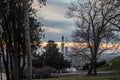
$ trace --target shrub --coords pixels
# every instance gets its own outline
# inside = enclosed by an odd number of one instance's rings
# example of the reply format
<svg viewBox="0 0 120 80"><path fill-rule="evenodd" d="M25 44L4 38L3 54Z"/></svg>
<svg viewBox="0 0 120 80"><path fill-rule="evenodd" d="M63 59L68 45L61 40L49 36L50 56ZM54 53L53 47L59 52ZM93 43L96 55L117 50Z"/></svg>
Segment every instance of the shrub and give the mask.
<svg viewBox="0 0 120 80"><path fill-rule="evenodd" d="M51 73L53 69L52 68L47 66L48 67L38 68L32 68L32 78L36 79L43 78L47 78L51 77ZM25 69L23 73L23 77L26 78L28 77L26 77L27 75L27 69Z"/></svg>

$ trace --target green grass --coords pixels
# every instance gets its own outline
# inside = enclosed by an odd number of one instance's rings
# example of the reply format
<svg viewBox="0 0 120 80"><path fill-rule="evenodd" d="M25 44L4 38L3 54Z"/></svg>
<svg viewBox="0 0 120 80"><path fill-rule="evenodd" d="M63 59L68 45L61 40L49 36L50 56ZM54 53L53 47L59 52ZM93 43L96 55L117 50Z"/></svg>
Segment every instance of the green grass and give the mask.
<svg viewBox="0 0 120 80"><path fill-rule="evenodd" d="M89 77L72 77L60 78L56 78L42 79L33 79L36 80L120 80L120 75L115 75L117 76L103 76Z"/></svg>
<svg viewBox="0 0 120 80"><path fill-rule="evenodd" d="M106 64L100 67L99 69L102 70L107 70L112 71L110 70L115 71L120 71L120 56L118 57L117 57Z"/></svg>

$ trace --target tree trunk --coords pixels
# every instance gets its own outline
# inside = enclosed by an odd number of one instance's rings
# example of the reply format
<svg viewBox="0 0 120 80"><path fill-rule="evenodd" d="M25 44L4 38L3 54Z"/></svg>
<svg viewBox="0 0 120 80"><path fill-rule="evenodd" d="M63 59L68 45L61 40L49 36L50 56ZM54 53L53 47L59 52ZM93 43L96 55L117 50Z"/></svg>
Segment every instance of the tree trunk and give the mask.
<svg viewBox="0 0 120 80"><path fill-rule="evenodd" d="M96 64L97 66L96 57L94 57L93 69L93 73L94 71L93 75L96 76L97 74L97 68Z"/></svg>
<svg viewBox="0 0 120 80"><path fill-rule="evenodd" d="M5 67L5 71L7 79L8 80L12 80L10 78L10 74L8 64L5 60L5 56L3 51L2 53L3 61Z"/></svg>
<svg viewBox="0 0 120 80"><path fill-rule="evenodd" d="M18 58L18 50L17 52L18 48L18 43L17 42L13 42L15 43L14 52L13 56L14 55L13 57L14 59L13 58L14 62L14 68L13 72L14 76L14 80L19 80L19 71Z"/></svg>
<svg viewBox="0 0 120 80"><path fill-rule="evenodd" d="M91 75L92 75L92 60L90 60L88 72L88 76Z"/></svg>
<svg viewBox="0 0 120 80"><path fill-rule="evenodd" d="M28 71L27 74L27 78L28 80L32 80L32 65L31 54L31 50L30 39L29 26L29 18L28 5L28 0L23 0L24 12L24 24L25 38L25 50L27 54L27 67Z"/></svg>

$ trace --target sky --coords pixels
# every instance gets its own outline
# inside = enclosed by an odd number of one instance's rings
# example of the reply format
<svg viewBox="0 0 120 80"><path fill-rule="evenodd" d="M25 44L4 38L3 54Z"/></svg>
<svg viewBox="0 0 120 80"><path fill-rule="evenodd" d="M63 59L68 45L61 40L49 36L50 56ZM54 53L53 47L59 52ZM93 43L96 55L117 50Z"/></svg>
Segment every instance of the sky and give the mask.
<svg viewBox="0 0 120 80"><path fill-rule="evenodd" d="M73 19L69 19L65 16L67 16L66 13L68 11L68 7L69 7L71 2L75 1L77 0L47 0L47 2L46 6L44 6L41 8L39 8L39 4L36 2L34 2L33 6L36 10L37 11L37 15L42 17L42 19L40 19L40 20L44 26L43 25L43 29L45 29L45 36L44 41L52 40L57 41L61 41L61 36L63 35L68 38L70 38L70 34L71 35L73 30L75 29L74 21Z"/></svg>

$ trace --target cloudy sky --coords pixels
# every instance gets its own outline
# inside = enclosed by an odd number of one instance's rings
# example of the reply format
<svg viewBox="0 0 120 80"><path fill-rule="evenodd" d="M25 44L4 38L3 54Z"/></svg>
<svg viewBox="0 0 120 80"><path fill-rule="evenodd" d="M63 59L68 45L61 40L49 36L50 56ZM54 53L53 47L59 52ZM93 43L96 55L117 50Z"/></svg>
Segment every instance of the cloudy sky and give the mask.
<svg viewBox="0 0 120 80"><path fill-rule="evenodd" d="M45 34L46 36L44 40L46 41L51 40L57 41L61 41L61 37L62 35L66 36L70 36L72 32L75 28L74 23L75 22L71 19L66 18L66 13L68 9L66 8L71 5L69 4L74 1L76 0L47 0L47 5L43 7L40 9L39 10L39 6L38 3L35 2L33 6L34 6L37 11L37 14L44 18L43 20L42 18L41 22L44 24Z"/></svg>

